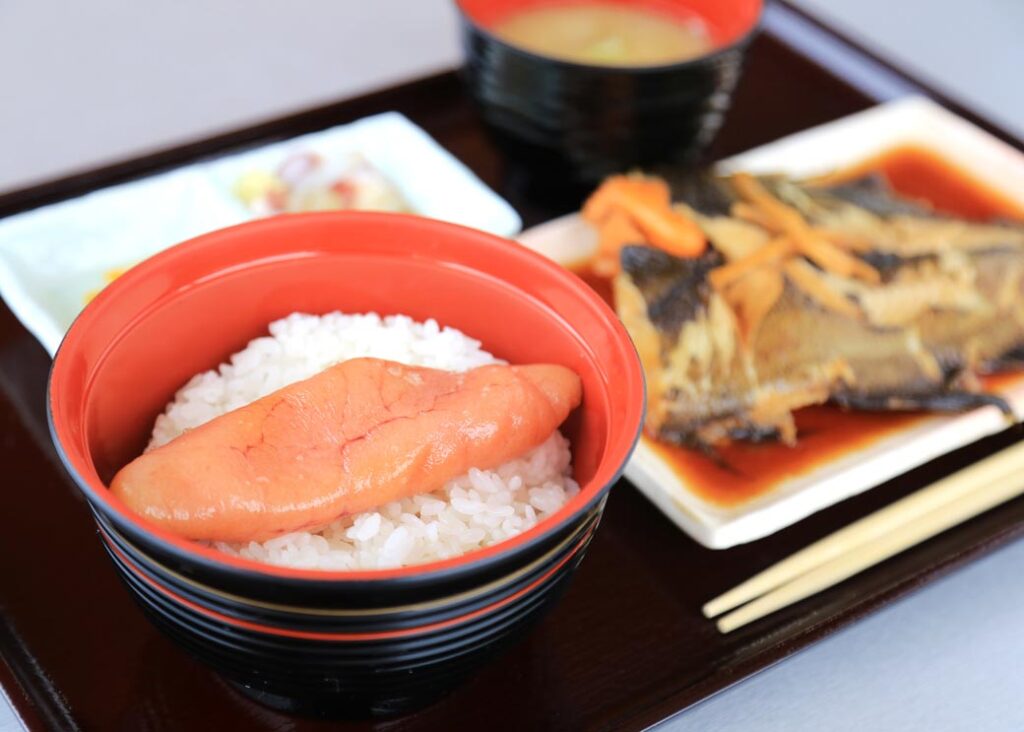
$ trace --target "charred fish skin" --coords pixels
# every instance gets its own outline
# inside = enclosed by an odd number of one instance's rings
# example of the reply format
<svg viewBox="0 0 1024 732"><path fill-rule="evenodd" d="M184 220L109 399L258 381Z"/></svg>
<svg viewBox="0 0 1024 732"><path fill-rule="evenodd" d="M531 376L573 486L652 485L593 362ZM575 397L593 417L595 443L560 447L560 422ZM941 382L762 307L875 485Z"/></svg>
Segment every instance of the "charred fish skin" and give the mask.
<svg viewBox="0 0 1024 732"><path fill-rule="evenodd" d="M735 325L727 305L707 282L707 273L723 260L716 252L697 259L680 259L653 247L624 247L621 257L622 269L615 286L618 311L639 350L648 383L647 431L659 439L712 454L717 444L740 439L751 441L783 440L791 443L795 436L791 408L824 401L837 374L832 364L796 369L764 386L758 385L750 354L741 347Z"/></svg>
<svg viewBox="0 0 1024 732"><path fill-rule="evenodd" d="M781 178L775 188L783 187L781 193L785 196L786 187L791 186L801 191L801 195L807 195L821 202L832 199L844 205L850 205L881 217L889 217L903 215L926 218L947 219L952 218L937 212L922 202L896 197L885 179L881 174L869 174L836 184L818 187L812 186L802 186Z"/></svg>
<svg viewBox="0 0 1024 732"><path fill-rule="evenodd" d="M855 392L838 392L832 395L832 402L844 408L873 411L905 411L962 412L986 406L994 406L1010 419L1015 419L1013 409L1004 398L994 394L956 390L946 392L927 394L859 394Z"/></svg>
<svg viewBox="0 0 1024 732"><path fill-rule="evenodd" d="M874 246L856 254L880 273L884 287L880 299L894 301L903 284L905 297L927 302L929 284L934 297L944 287L948 296L955 285L961 297L935 297L913 322L924 348L934 355L943 369L946 383L953 383L961 377L1004 371L1020 363L1019 353L1024 345L1024 225L1018 222L969 222L935 211L924 203L897 197L881 175L871 175L834 185L806 185L779 178L762 179L767 187L811 222L838 231L849 230L864 238Z"/></svg>
<svg viewBox="0 0 1024 732"><path fill-rule="evenodd" d="M1000 397L959 387L959 371L929 370L929 353L913 345L916 335L903 329L876 327L822 310L790 288L772 311L750 349L750 360L738 359L733 368L694 370L680 370L675 352L683 345L682 331L705 331L702 343L713 342L707 317L714 294L707 285L694 279L702 267L684 259L670 267L672 256L656 250L640 253L635 246L623 258L623 278L645 296L646 318L658 338L657 359L643 358L649 381L660 386L651 389L652 419L648 419L648 431L661 440L714 455L716 445L732 441L792 441L791 410L829 401L845 408L881 411L922 410L956 412L992 404L1009 415L1009 405Z"/></svg>
<svg viewBox="0 0 1024 732"><path fill-rule="evenodd" d="M668 178L674 199L707 216L729 216L732 204L736 202L736 197L726 179L705 171L685 171Z"/></svg>
<svg viewBox="0 0 1024 732"><path fill-rule="evenodd" d="M877 177L834 186L816 187L776 177L758 179L780 200L797 211L812 226L861 243L855 255L878 273L876 282L845 281L802 261L860 310L855 317L826 309L788 282L749 343L723 331L722 299L707 280L733 244L714 239L737 232L728 203L742 200L724 177L711 182L705 195L686 194L685 201L708 235L713 247L699 259L684 260L648 246L625 247L621 254L622 270L617 287L633 305L627 328L646 331L648 346L644 364L652 389L647 427L657 438L713 453L715 444L728 441L793 440L792 409L827 401L851 409L961 411L991 404L1011 416L1005 399L979 391L977 376L1021 364L1024 354L1024 226L972 223L938 214L919 203L896 198Z"/></svg>
<svg viewBox="0 0 1024 732"><path fill-rule="evenodd" d="M707 279L708 272L724 263L721 255L712 249L696 259L682 259L655 248L644 246L625 246L621 254L621 266L642 293L647 304L648 316L657 329L665 334L676 334L684 323L693 319L706 308L711 292Z"/></svg>
<svg viewBox="0 0 1024 732"><path fill-rule="evenodd" d="M645 372L648 394L647 431L662 440L708 452L727 421L742 423L742 417L752 405L746 401L752 391L744 382L747 371L734 361L738 351L730 353L712 338L713 323L720 321L723 311L707 281L707 273L721 262L721 256L712 251L698 259L677 258L659 249L645 246L626 246L621 253L622 269L614 284L617 310L636 346ZM732 338L732 322L717 329ZM709 370L718 374L717 380L706 378Z"/></svg>
<svg viewBox="0 0 1024 732"><path fill-rule="evenodd" d="M973 282L961 277L963 297L957 302L935 302L914 323L924 346L938 358L950 382L962 375L997 373L1020 363L1019 353L1024 345L1024 225L1007 222L967 222L936 212L920 203L896 198L882 177L871 176L845 184L823 188L805 187L803 214L835 226L837 221L821 214L828 209L841 219L849 220L849 213L842 213L842 207L860 208L875 215L902 234L901 238L882 237L875 248L858 255L881 272L883 282L895 288L901 281L920 279L922 270L931 273L938 289L942 273L971 273ZM956 400L938 400L934 404L956 404ZM966 408L970 408L967 392L963 392ZM831 201L827 207L820 207L821 200Z"/></svg>

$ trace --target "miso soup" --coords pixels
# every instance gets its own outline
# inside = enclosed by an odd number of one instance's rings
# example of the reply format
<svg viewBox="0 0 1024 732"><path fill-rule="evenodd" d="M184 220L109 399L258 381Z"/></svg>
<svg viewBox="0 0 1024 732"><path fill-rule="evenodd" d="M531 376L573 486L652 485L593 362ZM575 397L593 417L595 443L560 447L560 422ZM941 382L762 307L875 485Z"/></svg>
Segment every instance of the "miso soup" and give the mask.
<svg viewBox="0 0 1024 732"><path fill-rule="evenodd" d="M538 54L577 63L612 66L654 66L685 61L709 53L713 45L706 28L697 18L688 19L638 7L609 3L582 3L535 7L516 12L495 25L493 32L507 43Z"/></svg>

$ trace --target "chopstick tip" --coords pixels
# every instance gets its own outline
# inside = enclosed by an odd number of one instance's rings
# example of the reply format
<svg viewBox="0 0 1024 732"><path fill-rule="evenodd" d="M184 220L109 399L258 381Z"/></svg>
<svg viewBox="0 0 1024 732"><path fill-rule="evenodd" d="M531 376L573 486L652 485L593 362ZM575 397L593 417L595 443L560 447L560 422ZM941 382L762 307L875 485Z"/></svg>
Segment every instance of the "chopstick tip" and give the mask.
<svg viewBox="0 0 1024 732"><path fill-rule="evenodd" d="M711 619L721 614L730 608L723 606L722 599L723 598L719 597L709 601L702 606L701 611L705 618Z"/></svg>
<svg viewBox="0 0 1024 732"><path fill-rule="evenodd" d="M716 620L716 626L720 634L727 634L746 624L751 621L740 617L736 617L737 613L732 613Z"/></svg>

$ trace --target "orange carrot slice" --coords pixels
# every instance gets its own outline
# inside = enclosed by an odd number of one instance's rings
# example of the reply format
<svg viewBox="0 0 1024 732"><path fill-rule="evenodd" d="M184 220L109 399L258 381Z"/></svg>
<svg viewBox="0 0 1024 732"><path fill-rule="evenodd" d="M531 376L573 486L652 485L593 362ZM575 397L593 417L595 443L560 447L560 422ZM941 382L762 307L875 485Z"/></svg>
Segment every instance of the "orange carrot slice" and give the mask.
<svg viewBox="0 0 1024 732"><path fill-rule="evenodd" d="M697 257L706 250L707 240L703 232L696 223L684 215L669 208L661 209L651 207L637 201L628 210L635 224L646 236L651 244L676 256L687 258Z"/></svg>
<svg viewBox="0 0 1024 732"><path fill-rule="evenodd" d="M805 230L796 234L794 238L801 253L824 270L843 277L854 277L873 284L880 283L881 277L877 270L858 258L847 253L823 239L811 235L809 231Z"/></svg>
<svg viewBox="0 0 1024 732"><path fill-rule="evenodd" d="M880 283L880 275L875 269L861 260L848 254L825 239L816 237L799 212L776 198L751 174L739 173L732 178L736 190L749 202L756 206L765 217L794 239L800 252L825 270L842 277L855 277L871 283Z"/></svg>
<svg viewBox="0 0 1024 732"><path fill-rule="evenodd" d="M771 219L783 230L789 232L806 227L802 216L797 211L776 198L752 175L748 173L737 173L732 178L733 185L738 193L747 201L758 207L762 213Z"/></svg>
<svg viewBox="0 0 1024 732"><path fill-rule="evenodd" d="M632 202L641 201L656 208L668 208L671 202L669 188L666 182L662 179L635 174L613 176L604 181L585 203L582 214L585 219L596 224L602 222L614 209L621 208L629 209Z"/></svg>
<svg viewBox="0 0 1024 732"><path fill-rule="evenodd" d="M860 309L849 299L832 288L812 266L805 261L798 259L792 259L785 264L785 272L791 282L800 290L827 309L854 319L862 318Z"/></svg>
<svg viewBox="0 0 1024 732"><path fill-rule="evenodd" d="M622 247L628 244L643 244L646 240L644 235L632 222L628 214L620 209L613 209L600 225L598 250L591 264L591 268L598 276L611 277L617 274L620 268L620 255Z"/></svg>
<svg viewBox="0 0 1024 732"><path fill-rule="evenodd" d="M733 204L731 208L731 214L735 217L757 225L765 229L774 233L778 233L782 230L777 226L776 222L766 215L755 205L742 201Z"/></svg>
<svg viewBox="0 0 1024 732"><path fill-rule="evenodd" d="M844 249L854 251L863 252L872 250L874 246L870 239L857 235L825 228L814 228L815 234L829 242Z"/></svg>
<svg viewBox="0 0 1024 732"><path fill-rule="evenodd" d="M775 238L745 257L716 268L709 273L708 278L713 287L720 290L742 278L752 270L759 267L789 255L793 247L790 239L784 236Z"/></svg>
<svg viewBox="0 0 1024 732"><path fill-rule="evenodd" d="M673 210L668 185L661 179L634 174L611 177L600 186L583 206L582 217L596 226L599 231L599 250L593 269L599 274L613 275L618 272L618 257L622 246L627 243L647 243L680 257L695 257L706 249L707 241L700 227L686 216Z"/></svg>

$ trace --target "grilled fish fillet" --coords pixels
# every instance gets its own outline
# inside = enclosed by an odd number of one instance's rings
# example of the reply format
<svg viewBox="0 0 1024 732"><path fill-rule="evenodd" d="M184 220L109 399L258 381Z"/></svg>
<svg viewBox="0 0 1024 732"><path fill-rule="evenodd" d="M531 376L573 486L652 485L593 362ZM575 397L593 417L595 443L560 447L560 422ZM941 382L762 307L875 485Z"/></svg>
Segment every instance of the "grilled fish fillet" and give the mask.
<svg viewBox="0 0 1024 732"><path fill-rule="evenodd" d="M732 178L703 179L679 207L699 223L712 246L700 257L686 260L648 246L626 246L621 251L621 271L614 283L617 309L640 352L648 382L647 430L660 439L707 450L728 440L795 440L792 409L828 401L858 409L959 411L990 403L1010 414L1004 399L980 391L977 376L1020 366L1024 349L1024 227L1007 223L975 223L938 215L917 203L896 198L880 179L869 178L838 186L818 187L781 178L762 178L757 182L816 231L858 244L851 254L877 274L874 281L838 276L800 254L762 267L744 287L778 287L754 331L744 333L741 311L709 279L711 273L768 245L774 235L762 226L731 214L740 200ZM808 297L804 274L846 308L823 307L821 298Z"/></svg>

